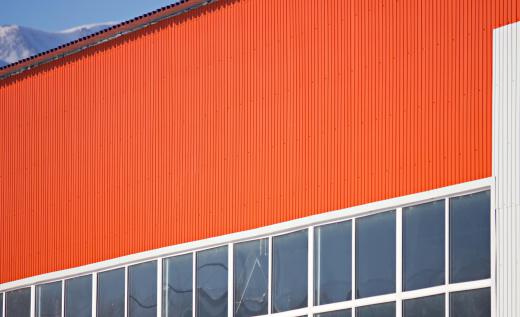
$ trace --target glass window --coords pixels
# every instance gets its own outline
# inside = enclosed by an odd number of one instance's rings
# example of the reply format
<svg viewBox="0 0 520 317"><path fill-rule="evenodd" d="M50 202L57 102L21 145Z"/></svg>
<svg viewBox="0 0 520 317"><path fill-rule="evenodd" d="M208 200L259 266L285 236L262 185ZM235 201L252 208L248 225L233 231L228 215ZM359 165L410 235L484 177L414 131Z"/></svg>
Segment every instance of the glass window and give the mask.
<svg viewBox="0 0 520 317"><path fill-rule="evenodd" d="M3 317L3 295L4 297L3 293L1 294L0 295L0 317Z"/></svg>
<svg viewBox="0 0 520 317"><path fill-rule="evenodd" d="M404 317L445 317L445 294L426 297L407 300L403 301L403 307Z"/></svg>
<svg viewBox="0 0 520 317"><path fill-rule="evenodd" d="M360 307L356 308L356 317L395 317L396 311L395 302L389 302L391 303L386 303L367 306Z"/></svg>
<svg viewBox="0 0 520 317"><path fill-rule="evenodd" d="M228 289L228 251L227 246L225 246L203 251L197 252L196 267L197 265L196 279L197 295L196 302L197 308L196 312L198 317L226 317L228 309L227 305Z"/></svg>
<svg viewBox="0 0 520 317"><path fill-rule="evenodd" d="M36 288L36 301L35 305L36 313L36 317L61 317L62 286L62 281L35 286Z"/></svg>
<svg viewBox="0 0 520 317"><path fill-rule="evenodd" d="M314 313L314 317L350 317L352 316L350 308L346 310L341 310L323 313L315 314Z"/></svg>
<svg viewBox="0 0 520 317"><path fill-rule="evenodd" d="M273 276L272 285L272 312L276 313L306 307L308 298L307 296L308 284L308 233L306 229L289 234L273 237L273 257L272 272Z"/></svg>
<svg viewBox="0 0 520 317"><path fill-rule="evenodd" d="M71 279L65 281L65 317L92 317L92 275L87 275L85 276L79 277Z"/></svg>
<svg viewBox="0 0 520 317"><path fill-rule="evenodd" d="M455 283L490 278L490 192L487 191L450 199L450 282Z"/></svg>
<svg viewBox="0 0 520 317"><path fill-rule="evenodd" d="M25 288L6 293L6 305L5 303L6 309L6 317L30 317L31 313L30 311L31 303L31 288Z"/></svg>
<svg viewBox="0 0 520 317"><path fill-rule="evenodd" d="M191 317L192 315L193 297L192 299L193 289L192 281L193 277L193 267L192 265L193 259L192 253L173 257L164 260L163 265L163 317Z"/></svg>
<svg viewBox="0 0 520 317"><path fill-rule="evenodd" d="M390 211L356 219L356 297L360 298L391 293L396 292L396 226L395 211Z"/></svg>
<svg viewBox="0 0 520 317"><path fill-rule="evenodd" d="M408 207L403 209L403 287L405 291L436 286L444 284L445 276L445 200L437 201L416 206Z"/></svg>
<svg viewBox="0 0 520 317"><path fill-rule="evenodd" d="M157 317L157 261L151 261L149 262L143 263L131 266L128 269L128 314L130 317L134 316L143 317Z"/></svg>
<svg viewBox="0 0 520 317"><path fill-rule="evenodd" d="M104 272L98 274L97 297L97 317L123 317L125 309L125 268Z"/></svg>
<svg viewBox="0 0 520 317"><path fill-rule="evenodd" d="M315 247L314 264L315 288L314 293L316 305L327 304L337 302L346 301L351 299L352 272L352 234L351 221L337 223L316 227L315 234Z"/></svg>
<svg viewBox="0 0 520 317"><path fill-rule="evenodd" d="M258 240L235 244L234 249L234 316L241 317L254 316L267 314L268 310L268 256L269 252L268 247L268 238Z"/></svg>
<svg viewBox="0 0 520 317"><path fill-rule="evenodd" d="M490 291L489 287L484 289L481 289L466 291L451 293L450 296L450 316L457 317L491 317Z"/></svg>

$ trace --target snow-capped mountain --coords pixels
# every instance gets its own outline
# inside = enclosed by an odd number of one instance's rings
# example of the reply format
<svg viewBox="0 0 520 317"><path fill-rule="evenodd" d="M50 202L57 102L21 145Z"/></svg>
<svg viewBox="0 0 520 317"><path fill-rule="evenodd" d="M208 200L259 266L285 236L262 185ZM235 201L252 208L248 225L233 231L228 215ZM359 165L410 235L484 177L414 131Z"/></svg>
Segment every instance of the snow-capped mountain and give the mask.
<svg viewBox="0 0 520 317"><path fill-rule="evenodd" d="M57 32L49 32L16 25L0 25L0 67L48 50L59 46L66 43L96 32L116 24L116 22L108 22L106 23L84 25Z"/></svg>

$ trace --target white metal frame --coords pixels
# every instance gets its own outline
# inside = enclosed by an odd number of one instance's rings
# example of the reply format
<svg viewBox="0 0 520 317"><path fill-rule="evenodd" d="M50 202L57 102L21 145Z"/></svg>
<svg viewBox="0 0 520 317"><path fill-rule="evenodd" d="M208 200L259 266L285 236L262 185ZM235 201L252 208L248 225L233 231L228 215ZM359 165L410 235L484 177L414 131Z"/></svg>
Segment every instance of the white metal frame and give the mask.
<svg viewBox="0 0 520 317"><path fill-rule="evenodd" d="M35 285L50 282L61 281L64 288L66 279L92 274L92 316L96 317L97 291L97 276L99 272L120 268L125 269L125 316L128 316L128 266L155 260L157 264L157 317L162 316L162 275L163 260L173 256L191 253L193 257L193 317L196 317L196 252L224 245L228 245L228 317L233 317L234 306L233 277L233 249L234 243L263 238L269 238L268 297L268 315L275 317L291 317L305 315L312 316L313 314L388 302L396 302L396 316L402 316L402 300L434 295L445 294L446 314L449 317L449 292L490 287L493 295L495 286L495 232L494 181L491 177L418 193L308 217L242 232L144 252L71 269L36 276L0 285L0 293L31 286L31 316L34 316L35 296ZM446 263L445 261L446 280L444 285L417 290L402 292L402 208L440 199L445 199ZM484 280L453 284L449 284L449 198L483 190L491 190L491 278ZM355 243L356 219L363 216L390 210L396 210L396 293L359 299L355 299L355 261L356 247ZM352 299L344 302L314 306L314 230L315 226L337 222L352 220ZM272 288L272 237L296 231L308 228L308 307L291 311L271 314ZM492 317L495 317L495 299L492 295ZM4 303L2 308L5 312L6 296L4 296ZM62 308L65 299L63 295ZM351 315L354 317L354 308Z"/></svg>

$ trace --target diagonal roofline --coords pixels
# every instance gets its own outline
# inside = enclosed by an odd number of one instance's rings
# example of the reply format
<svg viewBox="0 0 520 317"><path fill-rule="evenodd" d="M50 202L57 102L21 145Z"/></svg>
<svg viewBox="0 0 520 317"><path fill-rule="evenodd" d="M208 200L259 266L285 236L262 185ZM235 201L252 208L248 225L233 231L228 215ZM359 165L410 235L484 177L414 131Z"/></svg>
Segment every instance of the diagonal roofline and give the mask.
<svg viewBox="0 0 520 317"><path fill-rule="evenodd" d="M7 65L0 68L0 81L6 79L37 67L71 55L76 54L91 47L113 40L127 34L135 32L169 18L180 15L208 4L217 0L181 0L171 4L126 21L119 23L90 35L86 36L32 56Z"/></svg>

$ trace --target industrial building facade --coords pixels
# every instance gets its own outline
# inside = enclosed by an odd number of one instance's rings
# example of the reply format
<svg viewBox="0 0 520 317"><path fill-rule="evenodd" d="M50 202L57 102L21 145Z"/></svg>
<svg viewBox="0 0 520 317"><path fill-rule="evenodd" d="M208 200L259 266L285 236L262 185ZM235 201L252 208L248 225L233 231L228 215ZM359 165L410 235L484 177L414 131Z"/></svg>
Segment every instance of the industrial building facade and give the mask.
<svg viewBox="0 0 520 317"><path fill-rule="evenodd" d="M520 4L513 0L453 1L324 0L320 1L224 0L208 3L193 0L179 2L52 51L0 69L0 317L86 316L195 317L293 316L520 317L520 22Z"/></svg>

